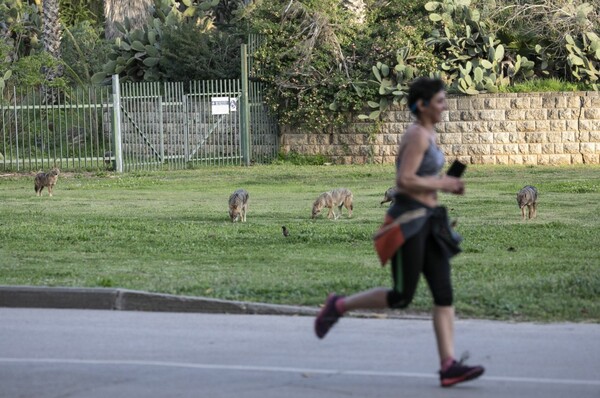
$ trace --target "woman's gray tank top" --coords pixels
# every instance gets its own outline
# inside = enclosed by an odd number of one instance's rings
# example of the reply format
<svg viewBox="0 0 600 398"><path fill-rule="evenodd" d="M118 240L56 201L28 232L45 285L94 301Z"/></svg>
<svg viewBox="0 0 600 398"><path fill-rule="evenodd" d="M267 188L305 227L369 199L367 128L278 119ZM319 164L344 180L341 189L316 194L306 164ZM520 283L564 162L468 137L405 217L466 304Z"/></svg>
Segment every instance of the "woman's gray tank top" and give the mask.
<svg viewBox="0 0 600 398"><path fill-rule="evenodd" d="M431 142L424 155L420 165L416 173L419 176L434 176L439 174L445 162L444 153L439 149L435 143ZM396 169L399 170L400 166L400 156L396 160Z"/></svg>

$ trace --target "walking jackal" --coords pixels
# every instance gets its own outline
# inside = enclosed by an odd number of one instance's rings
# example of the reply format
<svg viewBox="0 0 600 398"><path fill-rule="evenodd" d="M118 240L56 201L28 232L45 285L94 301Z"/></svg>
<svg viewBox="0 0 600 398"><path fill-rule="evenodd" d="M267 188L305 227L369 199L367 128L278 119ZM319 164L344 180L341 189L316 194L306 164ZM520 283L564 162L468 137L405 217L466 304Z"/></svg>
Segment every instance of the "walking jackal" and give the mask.
<svg viewBox="0 0 600 398"><path fill-rule="evenodd" d="M517 195L517 201L518 205L521 210L522 218L524 221L525 217L525 207L529 208L528 209L528 218L530 219L536 217L537 209L537 205L538 193L536 188L532 186L528 185L520 190Z"/></svg>
<svg viewBox="0 0 600 398"><path fill-rule="evenodd" d="M352 217L353 203L353 195L351 191L345 188L339 188L328 192L322 193L315 201L312 208L312 214L311 218L315 218L319 215L323 208L329 208L327 218L331 218L332 214L335 220L340 217L342 212L342 207L345 207L348 211L348 217ZM338 206L339 212L338 216L336 214L334 208Z"/></svg>
<svg viewBox="0 0 600 398"><path fill-rule="evenodd" d="M55 167L47 173L40 172L36 175L34 183L35 185L35 191L37 196L41 196L43 188L46 187L50 196L54 195L52 194L53 188L57 181L59 173L59 168Z"/></svg>
<svg viewBox="0 0 600 398"><path fill-rule="evenodd" d="M235 222L239 220L242 222L246 222L246 215L248 206L249 194L246 190L242 189L237 189L229 198L229 215L232 222Z"/></svg>

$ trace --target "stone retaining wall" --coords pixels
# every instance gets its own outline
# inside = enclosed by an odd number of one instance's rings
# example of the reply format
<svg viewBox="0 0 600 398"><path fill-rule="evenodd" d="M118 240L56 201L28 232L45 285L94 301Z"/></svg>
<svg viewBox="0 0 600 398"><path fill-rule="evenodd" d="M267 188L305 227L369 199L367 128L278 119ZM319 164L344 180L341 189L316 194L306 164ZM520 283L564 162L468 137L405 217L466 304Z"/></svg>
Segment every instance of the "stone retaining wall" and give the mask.
<svg viewBox="0 0 600 398"><path fill-rule="evenodd" d="M474 96L448 96L449 111L444 114L444 121L438 125L439 145L448 158L457 158L465 162L475 164L525 164L529 165L596 164L600 164L600 92L562 92L561 93L485 94ZM323 154L340 164L389 163L394 162L399 140L412 118L409 112L399 108L388 111L381 123L366 123L359 120L333 133L327 134L303 131L302 127L281 126L281 149L285 152L293 151L308 155Z"/></svg>

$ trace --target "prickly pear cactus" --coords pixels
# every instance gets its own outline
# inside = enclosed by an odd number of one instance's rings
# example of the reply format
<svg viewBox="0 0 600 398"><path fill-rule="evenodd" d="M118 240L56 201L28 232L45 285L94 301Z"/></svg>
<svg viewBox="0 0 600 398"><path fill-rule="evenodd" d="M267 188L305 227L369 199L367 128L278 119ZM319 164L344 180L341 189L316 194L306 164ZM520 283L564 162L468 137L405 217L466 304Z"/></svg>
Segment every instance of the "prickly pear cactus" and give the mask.
<svg viewBox="0 0 600 398"><path fill-rule="evenodd" d="M481 19L480 11L470 8L470 0L444 0L428 2L425 7L430 13L429 18L440 27L432 31L431 36L427 39L427 43L435 47L437 53L443 61L440 66L453 86L461 92L472 95L482 92L497 92L499 87L509 85L513 79L520 77L528 77L533 75L534 62L518 55L514 56L506 51L505 47L496 37L493 33L487 32L487 26Z"/></svg>
<svg viewBox="0 0 600 398"><path fill-rule="evenodd" d="M379 85L379 102L372 101L368 101L369 107L373 109L369 115L359 115L359 119L367 119L378 120L383 112L392 104L406 104L407 100L408 84L416 75L416 68L410 65L410 47L405 47L398 50L397 57L397 64L391 67L386 64L379 62L372 68L374 78L377 79L372 82Z"/></svg>
<svg viewBox="0 0 600 398"><path fill-rule="evenodd" d="M187 0L183 0L183 7L177 2L173 0L156 0L152 20L142 28L133 29L130 21L126 18L124 24L115 23L122 36L115 39L109 60L104 66L102 71L95 74L92 78L92 83L108 83L111 75L117 74L122 82L131 81L158 81L160 76L161 42L164 28L178 24L182 18L195 18L200 22L205 22L207 11L218 5L218 0L209 0L198 3Z"/></svg>
<svg viewBox="0 0 600 398"><path fill-rule="evenodd" d="M599 90L600 78L600 38L595 32L586 32L576 39L568 34L564 37L566 42L565 47L569 54L567 58L567 62L570 68L571 74L578 80L591 85L595 90Z"/></svg>

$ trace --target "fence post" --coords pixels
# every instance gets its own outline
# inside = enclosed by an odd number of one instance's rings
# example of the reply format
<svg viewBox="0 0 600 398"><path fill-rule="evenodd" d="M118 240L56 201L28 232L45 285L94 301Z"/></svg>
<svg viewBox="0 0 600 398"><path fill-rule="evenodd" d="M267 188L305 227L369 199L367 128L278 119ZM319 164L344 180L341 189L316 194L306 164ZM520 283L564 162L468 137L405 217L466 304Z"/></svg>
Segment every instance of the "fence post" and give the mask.
<svg viewBox="0 0 600 398"><path fill-rule="evenodd" d="M113 107L112 122L114 137L114 150L115 162L114 167L116 172L123 173L122 141L121 126L120 97L120 89L119 76L115 74L116 75L112 75L112 91Z"/></svg>
<svg viewBox="0 0 600 398"><path fill-rule="evenodd" d="M184 130L184 152L185 160L184 165L191 161L190 156L189 134L189 130L188 109L188 96L184 94L182 98L182 104L184 112L183 119L184 127L183 132Z"/></svg>
<svg viewBox="0 0 600 398"><path fill-rule="evenodd" d="M248 95L248 69L247 48L247 44L241 44L241 96L240 119L241 146L243 163L246 167L250 165L250 117Z"/></svg>
<svg viewBox="0 0 600 398"><path fill-rule="evenodd" d="M19 170L19 128L18 124L17 103L16 86L13 86L14 111L15 127L16 150L16 168L18 172ZM42 166L43 168L43 164L42 162Z"/></svg>
<svg viewBox="0 0 600 398"><path fill-rule="evenodd" d="M163 109L162 111L163 105L162 96L159 95L158 98L159 108L158 106L159 114L159 129L160 151L160 156L161 164L165 164L165 157L164 134L163 111Z"/></svg>

